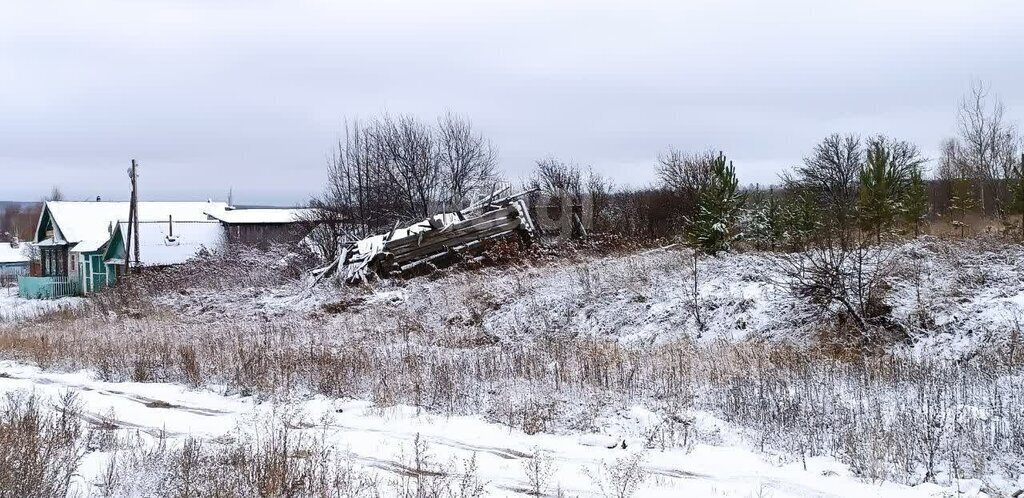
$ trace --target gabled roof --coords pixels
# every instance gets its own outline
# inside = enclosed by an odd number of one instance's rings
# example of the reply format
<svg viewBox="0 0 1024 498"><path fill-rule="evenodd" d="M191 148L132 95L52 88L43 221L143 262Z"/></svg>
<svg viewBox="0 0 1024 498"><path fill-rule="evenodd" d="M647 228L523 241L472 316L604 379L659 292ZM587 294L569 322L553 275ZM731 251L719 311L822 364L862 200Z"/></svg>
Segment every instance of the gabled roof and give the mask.
<svg viewBox="0 0 1024 498"><path fill-rule="evenodd" d="M140 266L162 266L183 263L204 250L214 251L223 247L225 243L225 233L221 223L215 220L180 222L175 219L173 223L166 221L144 221L139 223ZM125 248L125 237L129 229L127 222L117 224L112 238L114 247L108 248L104 257L111 262L123 262L123 255L112 254Z"/></svg>
<svg viewBox="0 0 1024 498"><path fill-rule="evenodd" d="M48 215L61 239L69 243L77 243L89 241L107 241L110 237L112 228L119 222L128 220L129 202L81 202L47 201L40 217L40 224ZM209 213L218 213L228 208L224 202L138 202L139 222L152 221L167 221L170 216L175 222L202 221L210 221Z"/></svg>
<svg viewBox="0 0 1024 498"><path fill-rule="evenodd" d="M228 224L275 224L294 223L308 218L312 210L300 208L244 208L207 212L211 217Z"/></svg>

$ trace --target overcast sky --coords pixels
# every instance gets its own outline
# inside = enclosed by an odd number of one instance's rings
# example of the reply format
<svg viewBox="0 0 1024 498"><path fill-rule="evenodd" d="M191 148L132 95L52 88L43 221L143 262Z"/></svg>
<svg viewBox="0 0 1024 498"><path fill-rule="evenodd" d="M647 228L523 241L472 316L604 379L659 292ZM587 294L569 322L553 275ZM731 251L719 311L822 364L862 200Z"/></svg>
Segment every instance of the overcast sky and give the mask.
<svg viewBox="0 0 1024 498"><path fill-rule="evenodd" d="M141 162L140 192L143 199L222 199L232 187L236 202L287 204L305 201L323 183L325 158L342 131L342 120L388 113L413 113L429 120L448 109L468 116L499 148L502 168L514 179L525 174L537 158L553 156L585 164L623 184L653 183L656 156L667 148L724 150L735 162L742 183L771 183L781 169L799 162L819 139L832 132L884 133L914 141L931 156L942 138L954 132L956 103L974 78L987 80L1007 105L1008 117L1019 122L1024 111L1024 1L723 1L621 2L541 0L389 1L87 1L4 0L0 6L0 199L35 200L57 183L71 199L127 197L126 168L133 157Z"/></svg>

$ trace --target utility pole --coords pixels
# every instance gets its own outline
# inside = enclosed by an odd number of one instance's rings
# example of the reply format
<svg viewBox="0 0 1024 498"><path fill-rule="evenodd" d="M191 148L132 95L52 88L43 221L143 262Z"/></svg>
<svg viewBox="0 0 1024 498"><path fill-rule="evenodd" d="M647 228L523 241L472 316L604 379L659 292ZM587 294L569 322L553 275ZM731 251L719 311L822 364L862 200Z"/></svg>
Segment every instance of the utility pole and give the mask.
<svg viewBox="0 0 1024 498"><path fill-rule="evenodd" d="M138 193L137 188L137 180L138 176L137 169L137 164L134 159L132 162L132 185L131 208L133 215L133 224L132 228L133 232L134 253L134 257L136 264L136 272L141 270L139 231Z"/></svg>
<svg viewBox="0 0 1024 498"><path fill-rule="evenodd" d="M125 274L129 274L131 270L130 264L132 251L134 246L134 257L137 264L140 258L138 224L137 201L137 162L133 159L131 162L131 167L128 172L131 182L131 188L128 223L125 247Z"/></svg>

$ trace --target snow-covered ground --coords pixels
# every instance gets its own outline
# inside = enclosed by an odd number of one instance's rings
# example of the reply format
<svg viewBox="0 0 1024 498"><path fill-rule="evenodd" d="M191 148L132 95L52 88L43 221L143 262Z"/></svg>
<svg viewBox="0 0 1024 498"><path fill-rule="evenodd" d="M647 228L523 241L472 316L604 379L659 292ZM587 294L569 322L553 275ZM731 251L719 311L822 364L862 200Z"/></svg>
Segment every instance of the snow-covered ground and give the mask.
<svg viewBox="0 0 1024 498"><path fill-rule="evenodd" d="M154 437L162 433L175 445L188 436L211 442L259 427L261 420L271 419L283 403L307 421L295 430L322 434L344 460L365 471L380 474L384 481L401 476L417 434L435 463L462 462L475 455L478 476L491 496L524 495L530 488L526 465L537 452L549 457L552 474L545 489L548 493L559 489L568 496L599 496L611 494L607 474L617 463L639 454L642 479L636 496L909 497L948 496L956 490L930 484L905 486L888 483L868 483L852 476L848 468L832 459L819 457L800 462L789 462L742 447L740 430L706 412L691 412L697 433L714 434L719 441L734 441L735 445L692 444L685 448L648 449L641 435L654 416L642 407L632 407L602 421L600 432L570 435L528 434L470 416L439 417L408 406L377 407L364 401L316 396L260 402L251 397L225 396L213 389L191 390L178 385L157 383L110 383L98 381L91 372L51 373L17 363L0 361L0 392L30 391L53 401L70 390L84 406L83 419L126 433L139 432ZM88 494L97 494L112 450L87 453L73 489ZM959 496L981 496L976 485L966 481L960 485ZM154 476L139 475L128 478L143 481ZM134 486L145 488L145 481Z"/></svg>
<svg viewBox="0 0 1024 498"><path fill-rule="evenodd" d="M484 269L402 281L379 281L366 288L337 288L324 284L310 288L305 283L258 289L203 291L162 296L159 303L177 312L208 319L239 317L271 319L296 316L342 324L377 322L387 317L412 316L430 328L477 327L508 342L545 335L602 337L629 343L653 344L688 337L708 341L766 340L808 345L823 320L806 303L791 297L774 255L762 253L729 254L698 259L696 293L688 250L668 249L542 265ZM1004 341L1024 326L1024 246L992 240L943 240L926 237L892 248L891 270L881 274L888 289L884 297L894 321L905 326L914 342L895 345L895 349L950 359L972 355L992 341ZM698 327L695 308L706 326Z"/></svg>
<svg viewBox="0 0 1024 498"><path fill-rule="evenodd" d="M26 299L19 296L16 288L0 288L0 324L9 323L31 319L61 309L71 309L79 305L84 301L82 298L70 297L46 300L42 299Z"/></svg>
<svg viewBox="0 0 1024 498"><path fill-rule="evenodd" d="M492 495L517 494L529 489L524 466L538 450L552 459L551 494L558 486L570 496L607 496L605 477L638 454L646 477L637 496L995 496L1024 487L1016 446L1024 447L1024 419L1012 408L1024 401L1019 341L1024 315L1024 247L999 241L952 241L924 238L893 248L893 265L882 275L889 316L910 338L887 346L896 359L850 364L825 355L807 358L823 325L821 314L789 293L774 255L756 252L699 258L695 292L690 252L673 249L469 271L440 272L430 277L352 287L294 281L237 286L194 286L155 295L135 313L77 317L81 324L23 322L42 312L82 301L30 301L0 296L0 331L16 351L8 358L30 358L73 373L44 372L24 363L0 363L0 393L29 389L50 397L71 389L85 403L88 420L117 424L119 433L168 434L174 443L195 436L215 447L252 432L284 410L304 414L296 430L320 434L344 461L387 480L407 473L409 454L419 434L437 465L452 470L476 454L479 475ZM93 492L111 451L100 448L87 455L78 486ZM935 443L936 473L925 469L925 446ZM195 382L205 388L193 389L165 382ZM146 383L112 382L136 378Z"/></svg>

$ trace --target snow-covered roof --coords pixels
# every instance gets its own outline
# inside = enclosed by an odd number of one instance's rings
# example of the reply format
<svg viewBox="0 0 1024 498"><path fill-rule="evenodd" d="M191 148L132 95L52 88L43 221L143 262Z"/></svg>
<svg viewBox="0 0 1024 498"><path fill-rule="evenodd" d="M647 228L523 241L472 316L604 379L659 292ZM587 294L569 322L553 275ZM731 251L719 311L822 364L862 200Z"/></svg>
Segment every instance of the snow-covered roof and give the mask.
<svg viewBox="0 0 1024 498"><path fill-rule="evenodd" d="M311 209L293 208L247 208L237 209L224 210L207 212L210 216L228 224L270 224L291 223L307 219Z"/></svg>
<svg viewBox="0 0 1024 498"><path fill-rule="evenodd" d="M105 246L109 239L105 239L103 240L89 240L78 242L70 252L92 252L96 251Z"/></svg>
<svg viewBox="0 0 1024 498"><path fill-rule="evenodd" d="M88 241L109 240L111 228L118 222L127 221L129 213L129 202L80 202L48 201L45 210L49 212L61 240L73 243ZM155 221L167 221L169 216L176 222L207 221L211 219L207 213L218 213L227 209L227 204L222 202L138 202L138 213L140 222Z"/></svg>
<svg viewBox="0 0 1024 498"><path fill-rule="evenodd" d="M22 263L26 263L30 261L30 257L25 252L24 246L18 247L16 248L11 246L10 243L4 242L0 242L0 264Z"/></svg>
<svg viewBox="0 0 1024 498"><path fill-rule="evenodd" d="M214 220L202 221L179 222L176 218L173 223L173 237L171 233L171 224L167 221L144 221L139 223L139 241L141 266L162 266L182 263L193 257L203 250L216 250L222 248L225 243L224 229L220 223ZM118 231L123 243L129 228L127 222L121 222ZM116 261L107 260L112 263Z"/></svg>

